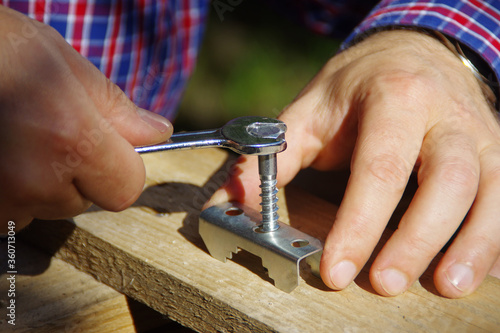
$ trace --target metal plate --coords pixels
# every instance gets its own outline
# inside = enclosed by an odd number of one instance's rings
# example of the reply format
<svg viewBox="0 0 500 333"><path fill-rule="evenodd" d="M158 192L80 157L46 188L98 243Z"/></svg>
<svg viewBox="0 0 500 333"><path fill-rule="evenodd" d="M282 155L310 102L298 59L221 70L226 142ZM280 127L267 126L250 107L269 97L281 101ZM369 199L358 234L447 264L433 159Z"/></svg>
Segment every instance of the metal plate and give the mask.
<svg viewBox="0 0 500 333"><path fill-rule="evenodd" d="M202 212L200 216L199 231L202 238L211 255L222 262L232 258L232 253L236 253L239 248L247 251L261 258L263 266L268 270L269 277L273 279L276 287L286 292L290 292L299 284L299 264L302 259L306 258L314 274L319 276L319 263L323 247L319 240L278 221L279 228L271 232L262 232L259 227L261 218L260 213L248 207L233 203L225 203L220 205L210 207Z"/></svg>

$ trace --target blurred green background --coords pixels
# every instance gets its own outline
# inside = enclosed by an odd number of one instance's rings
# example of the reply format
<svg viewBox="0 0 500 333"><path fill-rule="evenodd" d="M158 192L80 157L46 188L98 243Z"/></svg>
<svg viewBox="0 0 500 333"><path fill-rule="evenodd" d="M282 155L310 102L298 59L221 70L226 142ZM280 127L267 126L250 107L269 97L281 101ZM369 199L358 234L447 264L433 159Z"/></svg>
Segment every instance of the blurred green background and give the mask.
<svg viewBox="0 0 500 333"><path fill-rule="evenodd" d="M316 35L272 10L264 1L247 0L222 13L215 10L213 1L206 33L199 56L196 70L189 83L179 110L179 115L175 123L176 130L207 129L221 126L230 119L246 115L258 115L276 117L285 105L290 103L293 99L323 65L338 49L339 41L323 36ZM222 0L225 5L229 2Z"/></svg>

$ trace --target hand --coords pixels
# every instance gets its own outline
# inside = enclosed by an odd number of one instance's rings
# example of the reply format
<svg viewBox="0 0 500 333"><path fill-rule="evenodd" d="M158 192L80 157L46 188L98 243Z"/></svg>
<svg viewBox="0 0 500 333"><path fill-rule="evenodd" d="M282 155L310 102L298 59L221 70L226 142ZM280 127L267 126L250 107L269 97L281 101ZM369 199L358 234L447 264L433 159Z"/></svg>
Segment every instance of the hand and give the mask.
<svg viewBox="0 0 500 333"><path fill-rule="evenodd" d="M379 32L332 58L312 81L279 117L288 124L287 140L289 149L278 155L278 186L284 186L303 168L310 167L325 170L350 166L351 176L332 228L327 237L321 264L321 274L325 284L334 289L343 289L349 285L367 261L402 195L412 171L417 171L419 187L398 228L377 256L370 269L370 279L375 291L387 296L401 294L424 272L432 259L452 236L466 216L460 232L435 269L434 283L442 295L453 298L464 296L474 291L490 271L500 278L500 204L500 128L498 120L487 103L475 78L453 53L431 37L412 31ZM222 201L236 200L255 206L258 199L258 180L255 160L244 158L232 180L214 195L209 205Z"/></svg>
<svg viewBox="0 0 500 333"><path fill-rule="evenodd" d="M0 233L6 233L8 220L14 220L17 230L28 224L33 218L52 219L74 216L85 210L93 202L105 209L116 211L121 210L133 203L143 189L145 177L144 165L140 157L133 149L133 145L146 145L166 140L172 132L172 125L162 117L136 107L117 86L113 84L90 63L78 54L54 29L0 5L0 154L2 161L0 168Z"/></svg>

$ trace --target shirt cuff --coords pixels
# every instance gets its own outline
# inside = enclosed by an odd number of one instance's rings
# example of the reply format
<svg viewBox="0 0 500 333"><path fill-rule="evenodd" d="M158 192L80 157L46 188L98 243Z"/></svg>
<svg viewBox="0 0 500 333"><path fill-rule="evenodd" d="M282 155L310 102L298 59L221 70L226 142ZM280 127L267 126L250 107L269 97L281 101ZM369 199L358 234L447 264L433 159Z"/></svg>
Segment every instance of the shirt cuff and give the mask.
<svg viewBox="0 0 500 333"><path fill-rule="evenodd" d="M394 0L385 0L380 2L344 42L340 49L344 49L359 41L371 31L389 29L399 26L408 27L418 27L438 31L467 46L481 57L491 68L496 77L488 80L499 82L500 72L500 0L481 1L473 0L448 0L426 1Z"/></svg>

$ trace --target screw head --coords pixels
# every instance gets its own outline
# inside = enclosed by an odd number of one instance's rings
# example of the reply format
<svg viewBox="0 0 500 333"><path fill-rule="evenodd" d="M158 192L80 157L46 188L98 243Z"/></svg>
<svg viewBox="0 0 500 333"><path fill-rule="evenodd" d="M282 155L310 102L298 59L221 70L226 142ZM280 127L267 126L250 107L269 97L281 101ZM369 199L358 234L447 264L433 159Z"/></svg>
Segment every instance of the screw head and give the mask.
<svg viewBox="0 0 500 333"><path fill-rule="evenodd" d="M281 136L286 132L286 125L283 123L273 123L259 122L255 122L247 126L247 132L251 135L258 138L277 139Z"/></svg>

